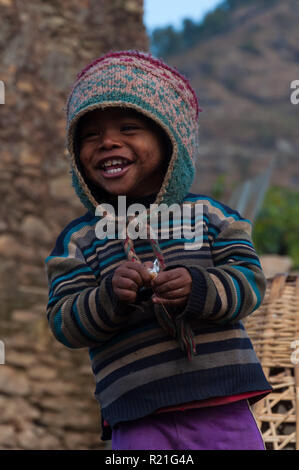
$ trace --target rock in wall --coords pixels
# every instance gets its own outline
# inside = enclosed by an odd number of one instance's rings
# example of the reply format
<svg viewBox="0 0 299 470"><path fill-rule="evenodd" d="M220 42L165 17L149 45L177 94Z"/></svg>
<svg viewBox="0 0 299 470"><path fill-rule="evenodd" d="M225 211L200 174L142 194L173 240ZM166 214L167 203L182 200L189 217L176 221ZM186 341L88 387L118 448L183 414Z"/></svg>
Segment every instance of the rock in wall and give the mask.
<svg viewBox="0 0 299 470"><path fill-rule="evenodd" d="M50 252L59 233L68 222L85 212L71 186L65 143L65 123L64 106L74 78L84 65L106 51L126 48L148 50L148 40L143 23L143 0L60 0L22 2L18 0L0 0L0 79L5 85L5 104L0 105L0 336L5 348L5 364L0 365L0 448L49 449L101 448L99 412L93 396L93 384L87 350L69 351L54 340L47 326L45 315L47 292L44 259Z"/></svg>

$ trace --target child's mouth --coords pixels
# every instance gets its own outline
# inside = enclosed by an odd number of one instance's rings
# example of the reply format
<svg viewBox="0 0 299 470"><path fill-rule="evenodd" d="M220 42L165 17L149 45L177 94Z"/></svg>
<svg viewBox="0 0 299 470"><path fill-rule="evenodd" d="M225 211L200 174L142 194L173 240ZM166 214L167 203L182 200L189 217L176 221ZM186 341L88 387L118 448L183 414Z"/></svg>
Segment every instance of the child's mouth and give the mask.
<svg viewBox="0 0 299 470"><path fill-rule="evenodd" d="M102 175L106 178L114 178L122 176L126 173L129 167L133 162L131 162L128 160L124 158L120 158L116 157L118 158L112 158L101 163L99 167L100 170Z"/></svg>

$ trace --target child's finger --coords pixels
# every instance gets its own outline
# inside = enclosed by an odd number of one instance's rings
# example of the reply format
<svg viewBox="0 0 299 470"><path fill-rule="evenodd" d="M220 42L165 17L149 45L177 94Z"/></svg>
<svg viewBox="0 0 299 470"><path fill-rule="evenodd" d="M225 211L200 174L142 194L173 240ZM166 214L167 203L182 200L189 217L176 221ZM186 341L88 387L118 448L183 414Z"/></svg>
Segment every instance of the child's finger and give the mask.
<svg viewBox="0 0 299 470"><path fill-rule="evenodd" d="M176 269L172 269L174 270L163 271L158 273L158 274L152 281L153 288L155 286L161 285L165 283L178 278L179 276L180 278L180 273L178 273Z"/></svg>
<svg viewBox="0 0 299 470"><path fill-rule="evenodd" d="M143 265L146 269L152 269L153 267L153 262L151 261L146 261L148 262L144 262Z"/></svg>
<svg viewBox="0 0 299 470"><path fill-rule="evenodd" d="M173 280L164 282L160 285L156 285L152 284L155 292L162 295L163 294L171 290L173 291L179 289L186 287L182 284L182 280L179 278Z"/></svg>
<svg viewBox="0 0 299 470"><path fill-rule="evenodd" d="M173 298L177 295L181 298L184 295L189 295L191 290L192 283L192 279L188 271L184 268L179 268L168 271L166 271L158 275L156 279L152 281L151 285L155 293L162 297Z"/></svg>
<svg viewBox="0 0 299 470"><path fill-rule="evenodd" d="M136 299L136 292L134 291L123 289L116 289L114 292L115 294L121 301L129 303L134 303Z"/></svg>
<svg viewBox="0 0 299 470"><path fill-rule="evenodd" d="M139 265L139 272L142 277L143 282L145 286L150 286L150 285L152 278L152 277L149 271L153 266L153 263L151 262L146 262L144 263Z"/></svg>
<svg viewBox="0 0 299 470"><path fill-rule="evenodd" d="M119 267L115 272L116 275L121 277L128 278L132 280L140 287L143 285L143 280L142 273L140 269L140 263L126 262L119 266Z"/></svg>
<svg viewBox="0 0 299 470"><path fill-rule="evenodd" d="M137 292L139 285L134 280L124 276L117 276L112 282L114 288L123 289Z"/></svg>
<svg viewBox="0 0 299 470"><path fill-rule="evenodd" d="M190 293L190 289L189 292L186 288L182 287L174 290L164 291L163 293L155 291L154 293L158 296L158 297L167 299L169 300L178 298L185 297Z"/></svg>
<svg viewBox="0 0 299 470"><path fill-rule="evenodd" d="M150 282L151 278L147 268L144 264L136 262L128 262L127 266L128 266L129 269L138 273L140 277L143 282Z"/></svg>

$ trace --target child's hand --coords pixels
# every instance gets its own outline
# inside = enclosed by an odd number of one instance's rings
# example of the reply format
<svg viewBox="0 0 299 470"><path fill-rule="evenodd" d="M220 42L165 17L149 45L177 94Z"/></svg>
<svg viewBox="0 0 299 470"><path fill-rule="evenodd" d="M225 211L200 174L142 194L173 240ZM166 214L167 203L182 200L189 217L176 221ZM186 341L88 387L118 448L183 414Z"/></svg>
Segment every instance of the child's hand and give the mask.
<svg viewBox="0 0 299 470"><path fill-rule="evenodd" d="M192 279L190 274L188 270L183 267L179 267L166 271L159 272L156 278L152 280L151 285L155 293L152 298L154 303L159 303L168 304L176 306L181 306L185 304L188 299L189 295L191 291L192 283Z"/></svg>
<svg viewBox="0 0 299 470"><path fill-rule="evenodd" d="M137 296L137 292L141 287L146 286L150 287L151 277L145 265L135 262L130 261L126 261L116 269L112 278L112 284L113 290L116 296L122 301L128 303L134 303Z"/></svg>

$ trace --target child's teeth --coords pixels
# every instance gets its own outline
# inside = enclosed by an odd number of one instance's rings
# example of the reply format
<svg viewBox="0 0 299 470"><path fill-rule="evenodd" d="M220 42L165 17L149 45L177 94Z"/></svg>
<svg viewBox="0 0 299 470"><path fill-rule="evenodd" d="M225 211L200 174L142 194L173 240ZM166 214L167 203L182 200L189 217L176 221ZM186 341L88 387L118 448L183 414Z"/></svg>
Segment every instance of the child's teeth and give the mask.
<svg viewBox="0 0 299 470"><path fill-rule="evenodd" d="M105 162L103 166L106 167L107 167L117 164L121 164L122 162L122 160L118 159L112 159L114 160L110 160L106 162Z"/></svg>
<svg viewBox="0 0 299 470"><path fill-rule="evenodd" d="M106 170L106 173L110 173L109 174L121 172L122 170L121 168L117 168L115 169L110 169Z"/></svg>

